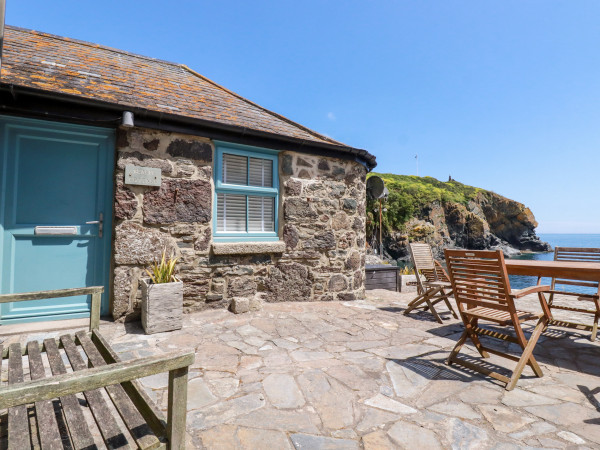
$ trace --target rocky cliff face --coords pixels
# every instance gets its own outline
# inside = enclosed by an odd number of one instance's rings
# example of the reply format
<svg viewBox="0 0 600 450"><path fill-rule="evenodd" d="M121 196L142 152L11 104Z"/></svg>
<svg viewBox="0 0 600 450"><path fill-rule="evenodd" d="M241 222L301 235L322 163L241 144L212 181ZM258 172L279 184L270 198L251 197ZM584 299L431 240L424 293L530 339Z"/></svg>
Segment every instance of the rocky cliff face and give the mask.
<svg viewBox="0 0 600 450"><path fill-rule="evenodd" d="M443 248L492 249L502 249L506 255L511 256L522 251L551 251L550 245L541 241L535 233L535 229L538 225L532 212L523 204L489 191L479 190L466 204L450 201L438 200L421 206L414 211L413 216L403 225L401 230L389 231L384 238L384 250L391 259L406 259L408 255L408 243L415 241L427 242L432 246L439 257L443 257Z"/></svg>

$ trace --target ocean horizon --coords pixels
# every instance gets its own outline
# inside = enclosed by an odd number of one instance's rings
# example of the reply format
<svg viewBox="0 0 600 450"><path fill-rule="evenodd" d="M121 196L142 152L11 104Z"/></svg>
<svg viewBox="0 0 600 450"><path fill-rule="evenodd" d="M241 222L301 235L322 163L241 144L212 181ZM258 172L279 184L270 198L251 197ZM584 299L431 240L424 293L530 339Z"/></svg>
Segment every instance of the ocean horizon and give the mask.
<svg viewBox="0 0 600 450"><path fill-rule="evenodd" d="M554 250L555 246L563 247L577 247L600 248L600 233L587 234L583 233L537 233L541 240L550 244ZM516 289L521 289L538 283L536 277L510 275L511 288ZM554 256L554 252L534 252L530 253L524 253L512 259L544 260L553 260ZM595 293L594 288L578 287L572 286L570 290L583 293ZM542 284L551 284L551 278L542 278Z"/></svg>

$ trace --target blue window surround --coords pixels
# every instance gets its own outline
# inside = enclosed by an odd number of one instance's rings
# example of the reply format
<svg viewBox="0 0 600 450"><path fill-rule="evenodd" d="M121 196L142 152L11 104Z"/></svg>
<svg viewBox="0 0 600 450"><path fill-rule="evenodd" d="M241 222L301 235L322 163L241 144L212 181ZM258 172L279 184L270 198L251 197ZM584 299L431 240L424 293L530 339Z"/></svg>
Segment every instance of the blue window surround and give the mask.
<svg viewBox="0 0 600 450"><path fill-rule="evenodd" d="M219 141L214 141L216 146L215 157L214 174L215 192L213 200L213 235L214 241L221 242L262 241L279 241L278 232L279 185L278 174L278 151L256 147ZM246 195L274 197L274 232L255 232L251 233L217 232L217 193L241 194ZM222 173L223 153L267 159L273 160L273 187L244 186L223 183L222 178Z"/></svg>

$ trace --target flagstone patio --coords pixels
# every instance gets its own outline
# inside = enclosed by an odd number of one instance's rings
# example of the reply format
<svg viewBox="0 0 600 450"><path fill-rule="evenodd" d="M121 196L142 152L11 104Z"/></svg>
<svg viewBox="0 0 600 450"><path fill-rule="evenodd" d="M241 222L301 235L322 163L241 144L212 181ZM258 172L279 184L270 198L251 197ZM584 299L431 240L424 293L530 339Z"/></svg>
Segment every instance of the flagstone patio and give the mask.
<svg viewBox="0 0 600 450"><path fill-rule="evenodd" d="M367 301L316 303L284 303L266 304L263 310L237 315L219 309L186 315L182 331L146 336L137 323L124 324L108 323L102 325L102 332L124 359L187 348L195 349L196 361L190 372L188 408L188 443L190 448L227 449L285 449L490 448L505 449L529 447L560 448L597 448L600 442L600 347L587 339L588 333L581 334L555 329L548 330L536 348L535 354L545 375L537 379L528 367L514 391L508 392L494 380L459 368L445 366L444 361L461 332L462 324L446 313L447 322L440 326L427 312L417 312L407 317L401 313L414 294L402 294L378 290L369 292ZM165 374L143 379L143 383L159 405L165 409L167 378ZM536 310L537 300L534 296L520 302L520 308ZM492 357L491 361L503 365L505 360Z"/></svg>

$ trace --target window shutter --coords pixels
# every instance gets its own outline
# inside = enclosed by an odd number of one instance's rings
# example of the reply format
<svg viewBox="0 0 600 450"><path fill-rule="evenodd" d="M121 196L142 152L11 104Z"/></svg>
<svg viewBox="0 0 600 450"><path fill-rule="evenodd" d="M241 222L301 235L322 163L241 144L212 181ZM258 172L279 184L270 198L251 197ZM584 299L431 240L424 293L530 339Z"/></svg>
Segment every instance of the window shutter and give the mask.
<svg viewBox="0 0 600 450"><path fill-rule="evenodd" d="M224 153L223 156L223 172L222 177L223 183L230 184L234 184L247 185L248 181L248 157Z"/></svg>
<svg viewBox="0 0 600 450"><path fill-rule="evenodd" d="M246 196L241 195L217 193L217 230L223 232L246 232Z"/></svg>
<svg viewBox="0 0 600 450"><path fill-rule="evenodd" d="M248 232L274 232L274 197L254 196L248 196Z"/></svg>
<svg viewBox="0 0 600 450"><path fill-rule="evenodd" d="M249 158L249 186L268 187L273 187L273 164L272 160L259 158Z"/></svg>

